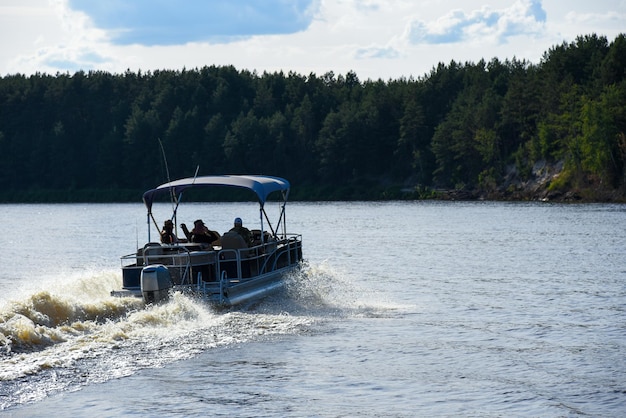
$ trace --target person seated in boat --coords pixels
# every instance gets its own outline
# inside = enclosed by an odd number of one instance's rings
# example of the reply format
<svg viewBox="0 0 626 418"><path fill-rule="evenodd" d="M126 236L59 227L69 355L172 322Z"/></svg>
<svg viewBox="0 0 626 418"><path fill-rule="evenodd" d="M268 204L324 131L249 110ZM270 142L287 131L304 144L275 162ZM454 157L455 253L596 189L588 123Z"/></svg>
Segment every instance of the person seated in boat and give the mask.
<svg viewBox="0 0 626 418"><path fill-rule="evenodd" d="M201 219L197 219L199 220L194 221L194 227L191 232L191 241L195 243L212 243L220 239L220 234L215 231L209 230Z"/></svg>
<svg viewBox="0 0 626 418"><path fill-rule="evenodd" d="M173 229L174 226L172 220L169 219L164 222L163 230L160 233L161 241L162 243L171 244L178 243L179 241L178 237L174 234Z"/></svg>
<svg viewBox="0 0 626 418"><path fill-rule="evenodd" d="M234 232L240 235L244 240L248 246L252 246L253 240L252 233L247 228L242 225L242 219L238 217L234 219L234 224L233 228L231 228L229 232Z"/></svg>

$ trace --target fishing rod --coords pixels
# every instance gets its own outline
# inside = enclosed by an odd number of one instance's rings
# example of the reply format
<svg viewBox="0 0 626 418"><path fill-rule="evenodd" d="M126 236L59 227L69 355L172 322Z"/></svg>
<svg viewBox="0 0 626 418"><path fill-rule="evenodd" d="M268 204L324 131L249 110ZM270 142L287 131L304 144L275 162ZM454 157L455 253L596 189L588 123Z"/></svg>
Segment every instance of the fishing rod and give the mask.
<svg viewBox="0 0 626 418"><path fill-rule="evenodd" d="M171 181L168 164L166 157L166 154L164 149L163 144L160 138L157 138L160 146L165 165L167 179L168 183L171 183ZM169 190L170 192L170 197L172 204L173 208L176 201L176 197L170 184Z"/></svg>
<svg viewBox="0 0 626 418"><path fill-rule="evenodd" d="M157 138L159 143L165 165L167 178L168 181L170 198L172 206L172 215L170 219L173 223L175 228L175 235L178 235L177 228L178 227L177 220L177 210L180 203L182 199L182 189L177 198L173 186L172 188L169 169L163 144L160 138ZM199 165L198 165L195 172L193 180L192 185L194 184L197 178L199 171ZM159 227L153 215L150 211L150 215L158 231ZM186 236L188 231L184 231Z"/></svg>
<svg viewBox="0 0 626 418"><path fill-rule="evenodd" d="M182 199L182 189L177 199L176 200L176 204L173 210L172 221L176 216L178 207ZM190 234L185 224L181 224L181 228L182 227L186 237L189 239ZM192 183L192 187L195 182L197 178L199 170L199 164L196 169Z"/></svg>
<svg viewBox="0 0 626 418"><path fill-rule="evenodd" d="M148 209L148 217L147 221L148 225L150 224L150 220L151 218L153 222L155 227L159 233L159 237L161 236L161 232L158 224L152 212L152 205L150 205L150 207ZM150 227L148 227L148 238L149 242L151 240L150 237L151 236L150 231Z"/></svg>
<svg viewBox="0 0 626 418"><path fill-rule="evenodd" d="M163 158L165 165L167 180L169 187L169 194L173 212L172 216L170 220L173 222L175 229L175 235L177 235L177 229L176 210L178 206L178 200L174 191L174 189L171 185L171 179L169 170L169 166L167 160L166 155L162 141L159 136L158 140ZM157 223L151 213L152 218L158 231L160 229Z"/></svg>

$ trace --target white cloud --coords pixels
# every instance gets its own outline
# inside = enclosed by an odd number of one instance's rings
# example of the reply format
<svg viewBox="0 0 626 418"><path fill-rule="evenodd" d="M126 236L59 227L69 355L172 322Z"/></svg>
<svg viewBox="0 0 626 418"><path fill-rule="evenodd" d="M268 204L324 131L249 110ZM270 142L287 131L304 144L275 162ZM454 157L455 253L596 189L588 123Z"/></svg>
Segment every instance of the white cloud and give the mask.
<svg viewBox="0 0 626 418"><path fill-rule="evenodd" d="M300 16L305 23L294 30L284 30L284 26L268 30L244 28L217 41L213 31L211 40L205 41L193 34L178 43L150 42L130 44L114 39L119 30L131 30L133 19L142 28L163 21L156 16L141 23L136 15L123 25L99 24L97 19L71 9L67 0L4 0L0 10L0 37L11 40L0 49L0 74L45 72L50 73L93 69L118 72L143 70L195 68L207 65L233 65L240 69L263 71L293 71L306 75L312 72L321 75L330 70L339 75L354 70L361 79L385 79L423 75L439 62L489 60L494 57L502 59L515 57L537 62L549 48L564 41L573 41L576 36L595 32L612 39L624 29L625 1L606 0L559 2L532 0L490 0L490 7L482 0L460 0L445 2L433 0L302 0L291 3L287 0L270 0L271 4L281 3L284 11L275 16ZM130 4L127 0L76 0L119 17L119 10L105 9L115 4ZM179 4L173 0L149 0L165 6ZM176 30L172 23L181 19L166 19L166 30ZM225 5L240 4L233 0L223 0ZM134 4L147 4L148 0L134 0ZM228 12L220 15L228 24Z"/></svg>
<svg viewBox="0 0 626 418"><path fill-rule="evenodd" d="M601 13L582 13L571 11L566 14L565 18L568 23L572 25L588 25L590 26L609 25L613 28L622 29L626 29L626 13L621 13L614 11L609 11Z"/></svg>
<svg viewBox="0 0 626 418"><path fill-rule="evenodd" d="M31 6L24 9L25 19L30 21L37 16L42 16L41 24L31 24L28 29L36 39L27 47L22 48L25 52L14 55L7 65L9 72L22 72L27 73L40 72L75 71L81 69L87 69L98 68L102 65L106 65L110 60L106 55L108 40L105 32L92 26L88 17L81 13L70 10L64 0L50 0L46 2L37 2L38 6ZM28 39L27 35L20 39Z"/></svg>
<svg viewBox="0 0 626 418"><path fill-rule="evenodd" d="M356 51L355 56L358 59L371 58L394 59L399 57L400 55L399 51L391 47L371 47L369 48L361 48Z"/></svg>
<svg viewBox="0 0 626 418"><path fill-rule="evenodd" d="M468 13L460 9L452 10L434 21L425 22L417 18L411 22L408 32L410 42L415 43L438 44L487 41L491 43L506 43L510 37L522 35L538 35L543 31L546 18L546 14L538 0L518 0L509 7L502 9L492 9L486 6Z"/></svg>

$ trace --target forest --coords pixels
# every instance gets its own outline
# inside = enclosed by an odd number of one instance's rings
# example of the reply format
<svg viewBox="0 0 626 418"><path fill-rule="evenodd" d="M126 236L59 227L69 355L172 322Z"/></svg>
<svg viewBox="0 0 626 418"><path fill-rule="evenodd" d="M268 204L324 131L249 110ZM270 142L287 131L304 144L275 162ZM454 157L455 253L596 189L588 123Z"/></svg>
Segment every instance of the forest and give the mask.
<svg viewBox="0 0 626 418"><path fill-rule="evenodd" d="M519 60L439 63L423 76L390 80L359 80L355 72L336 74L259 73L229 66L206 66L202 68L116 74L101 71L5 76L0 79L0 202L139 202L144 191L172 179L211 174L262 174L286 177L291 183L293 200L472 199L626 201L626 34L611 39L593 34L551 47L537 64Z"/></svg>

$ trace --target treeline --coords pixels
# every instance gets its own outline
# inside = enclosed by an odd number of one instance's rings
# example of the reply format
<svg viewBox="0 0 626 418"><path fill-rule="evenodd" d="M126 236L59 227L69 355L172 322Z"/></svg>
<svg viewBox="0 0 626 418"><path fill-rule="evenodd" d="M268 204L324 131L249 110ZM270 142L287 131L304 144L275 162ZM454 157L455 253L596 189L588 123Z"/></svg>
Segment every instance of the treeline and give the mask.
<svg viewBox="0 0 626 418"><path fill-rule="evenodd" d="M527 190L539 162L559 167L558 174L545 187L555 193L573 192L586 199L624 199L626 181L626 34L610 42L603 36L587 35L549 49L538 64L516 60L441 64L419 79L360 81L353 71L343 75L328 74L262 73L212 66L192 70L113 74L97 71L50 75L10 75L0 78L0 201L138 200L141 192L168 180L193 175L199 165L199 174L250 173L283 176L292 182L295 199L370 199L432 197L440 190L453 190L495 198L528 198Z"/></svg>

